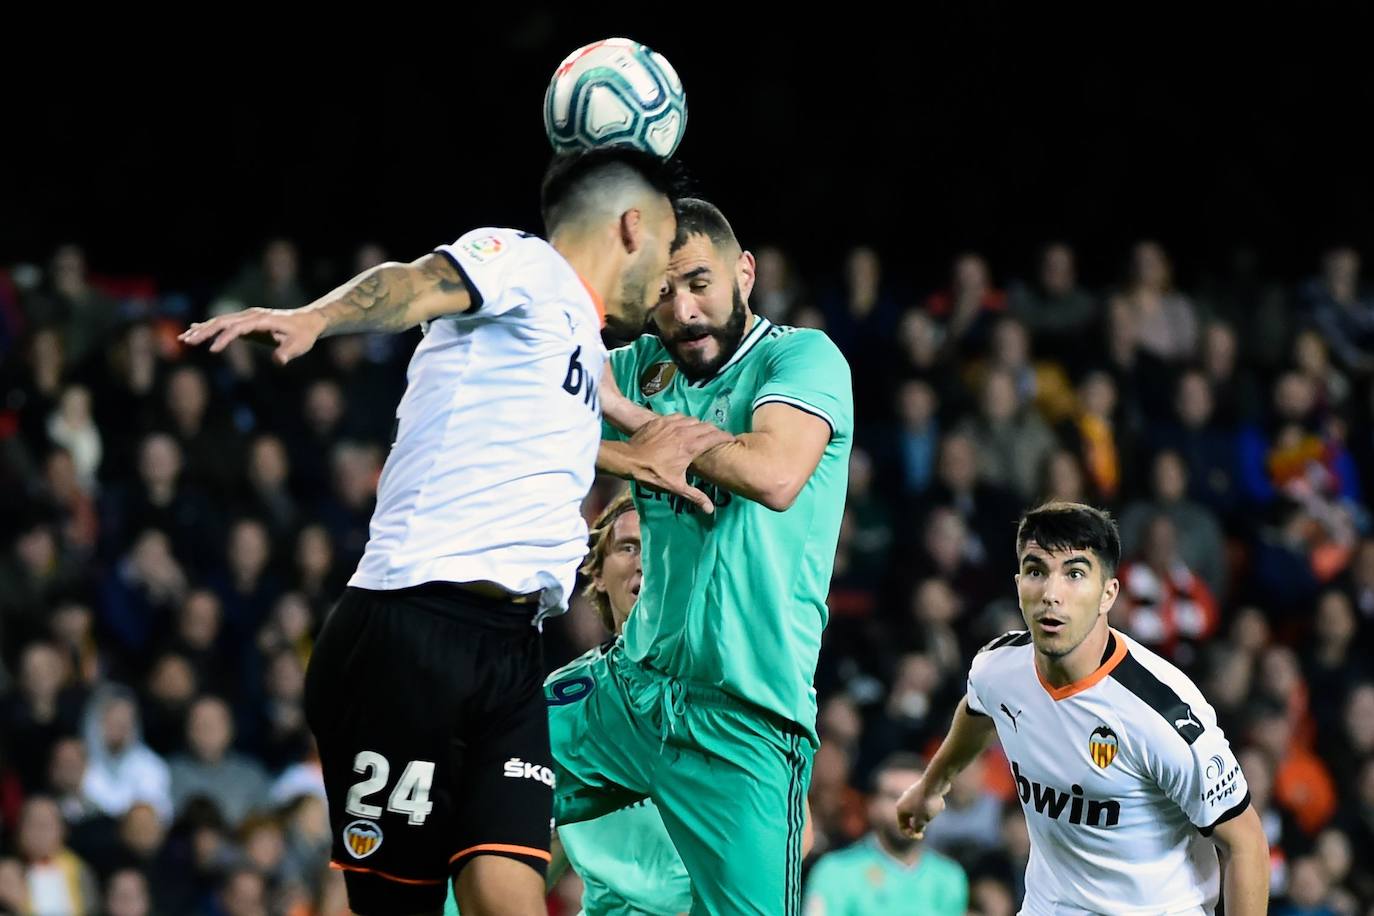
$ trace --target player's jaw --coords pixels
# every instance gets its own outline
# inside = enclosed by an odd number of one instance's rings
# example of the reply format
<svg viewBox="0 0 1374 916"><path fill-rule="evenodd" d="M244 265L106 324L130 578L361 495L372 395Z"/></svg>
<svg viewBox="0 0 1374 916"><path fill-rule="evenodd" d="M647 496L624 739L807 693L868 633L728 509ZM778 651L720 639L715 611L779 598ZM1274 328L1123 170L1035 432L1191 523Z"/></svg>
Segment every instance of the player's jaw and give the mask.
<svg viewBox="0 0 1374 916"><path fill-rule="evenodd" d="M732 287L732 306L728 317L720 325L712 325L704 320L669 328L658 322L659 336L674 362L688 379L695 380L711 377L735 354L742 342L748 317L748 311L737 282Z"/></svg>

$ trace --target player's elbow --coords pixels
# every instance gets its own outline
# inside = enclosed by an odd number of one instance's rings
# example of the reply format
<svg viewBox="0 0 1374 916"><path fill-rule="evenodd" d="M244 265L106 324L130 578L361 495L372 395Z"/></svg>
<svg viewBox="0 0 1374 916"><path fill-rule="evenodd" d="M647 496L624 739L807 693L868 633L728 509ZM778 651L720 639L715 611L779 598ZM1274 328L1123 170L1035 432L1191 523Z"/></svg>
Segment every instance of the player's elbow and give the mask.
<svg viewBox="0 0 1374 916"><path fill-rule="evenodd" d="M776 512L783 512L787 510L794 504L804 485L805 480L795 479L788 475L778 475L767 482L759 494L759 501L767 508Z"/></svg>

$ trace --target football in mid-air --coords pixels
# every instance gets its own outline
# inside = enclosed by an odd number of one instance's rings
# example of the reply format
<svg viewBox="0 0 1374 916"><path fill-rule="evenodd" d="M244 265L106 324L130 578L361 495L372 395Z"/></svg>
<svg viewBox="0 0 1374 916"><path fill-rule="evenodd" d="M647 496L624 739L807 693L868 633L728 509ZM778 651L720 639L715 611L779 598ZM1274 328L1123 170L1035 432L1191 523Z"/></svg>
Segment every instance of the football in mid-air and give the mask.
<svg viewBox="0 0 1374 916"><path fill-rule="evenodd" d="M544 108L545 130L556 152L618 144L630 145L665 159L672 156L686 131L687 103L681 80L667 59L638 42L621 38L611 38L589 44L573 52L557 68L546 92Z"/></svg>

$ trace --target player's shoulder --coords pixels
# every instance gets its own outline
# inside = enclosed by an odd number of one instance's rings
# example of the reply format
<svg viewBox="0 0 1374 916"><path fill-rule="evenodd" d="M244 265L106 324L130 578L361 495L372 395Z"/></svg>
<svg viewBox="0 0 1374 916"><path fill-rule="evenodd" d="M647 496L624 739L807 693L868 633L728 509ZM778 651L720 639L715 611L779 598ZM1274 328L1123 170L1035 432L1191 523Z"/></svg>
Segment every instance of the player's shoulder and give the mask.
<svg viewBox="0 0 1374 916"><path fill-rule="evenodd" d="M1030 654L1033 650L1030 633L1026 630L1015 630L1003 634L989 641L976 653L970 667L969 676L982 683L990 676L1011 670L1017 660Z"/></svg>
<svg viewBox="0 0 1374 916"><path fill-rule="evenodd" d="M823 330L779 324L759 316L759 353L782 354L794 352L804 353L810 358L834 359L847 367L847 361L833 340Z"/></svg>
<svg viewBox="0 0 1374 916"><path fill-rule="evenodd" d="M465 233L450 245L444 247L478 263L485 264L517 257L548 254L557 256L556 250L544 240L535 234L513 228L488 226L473 229Z"/></svg>
<svg viewBox="0 0 1374 916"><path fill-rule="evenodd" d="M1139 724L1157 731L1175 733L1190 746L1206 731L1217 727L1215 713L1201 691L1187 675L1173 664L1130 637L1114 630L1115 637L1125 644L1125 652L1109 674L1109 681L1119 687L1114 701L1134 707L1122 710L1123 715L1129 715Z"/></svg>

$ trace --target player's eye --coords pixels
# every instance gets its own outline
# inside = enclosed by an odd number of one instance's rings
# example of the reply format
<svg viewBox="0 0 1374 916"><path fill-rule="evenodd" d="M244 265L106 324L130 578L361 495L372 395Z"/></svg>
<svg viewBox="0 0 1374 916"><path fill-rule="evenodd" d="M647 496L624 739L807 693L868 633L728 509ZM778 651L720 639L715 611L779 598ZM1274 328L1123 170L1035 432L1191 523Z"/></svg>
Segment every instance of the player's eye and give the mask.
<svg viewBox="0 0 1374 916"><path fill-rule="evenodd" d="M1069 578L1074 579L1079 579L1083 577L1084 573L1080 570L1075 569L1069 572Z"/></svg>
<svg viewBox="0 0 1374 916"><path fill-rule="evenodd" d="M692 282L690 287L693 292L700 292L706 289L709 285L709 281L699 280Z"/></svg>

